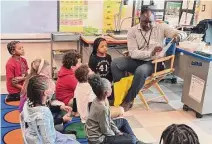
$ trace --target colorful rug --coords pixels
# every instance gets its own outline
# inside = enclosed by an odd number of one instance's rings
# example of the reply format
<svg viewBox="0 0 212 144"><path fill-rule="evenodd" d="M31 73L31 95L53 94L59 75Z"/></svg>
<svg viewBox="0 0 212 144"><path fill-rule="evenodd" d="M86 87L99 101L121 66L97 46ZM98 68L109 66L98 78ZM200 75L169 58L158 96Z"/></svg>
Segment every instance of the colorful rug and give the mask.
<svg viewBox="0 0 212 144"><path fill-rule="evenodd" d="M19 101L13 102L5 102L5 97L8 95L2 94L1 95L1 139L2 143L7 144L23 144L22 132L21 131L20 127L19 114L20 114L17 108L18 108L19 104Z"/></svg>
<svg viewBox="0 0 212 144"><path fill-rule="evenodd" d="M5 99L7 95L5 94L1 94L1 109L17 109L19 105L20 102L19 101L11 102L5 102Z"/></svg>
<svg viewBox="0 0 212 144"><path fill-rule="evenodd" d="M24 142L23 143L22 133L20 127L20 126L18 127L11 127L1 128L1 133L2 143L7 144L23 144Z"/></svg>
<svg viewBox="0 0 212 144"><path fill-rule="evenodd" d="M12 109L2 109L1 112L1 127L9 127L20 126L19 115L20 114L18 110Z"/></svg>
<svg viewBox="0 0 212 144"><path fill-rule="evenodd" d="M22 131L21 133L19 117L20 114L18 110L19 102L20 101L14 102L8 102L10 103L5 102L5 97L8 95L2 94L1 95L1 139L2 143L7 144L23 144ZM71 123L79 123L81 122L80 118L73 118L71 122L70 122L65 125L64 126L65 129L69 129L67 128L70 127ZM81 138L84 136L80 136L79 139L76 139L82 144L86 144L88 143L86 138ZM79 132L78 134L80 134Z"/></svg>

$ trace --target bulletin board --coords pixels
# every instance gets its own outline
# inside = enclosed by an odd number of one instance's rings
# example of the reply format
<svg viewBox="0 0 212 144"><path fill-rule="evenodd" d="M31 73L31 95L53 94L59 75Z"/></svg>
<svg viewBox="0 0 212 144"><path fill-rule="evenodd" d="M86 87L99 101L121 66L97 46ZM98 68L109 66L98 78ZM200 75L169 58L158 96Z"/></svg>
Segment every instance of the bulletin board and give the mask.
<svg viewBox="0 0 212 144"><path fill-rule="evenodd" d="M122 0L59 0L58 3L58 26L59 32L79 32L79 33L83 32L88 34L90 33L91 34L100 32L108 30L114 30L114 15L118 13L119 11L120 1ZM127 7L123 7L122 12L122 18L125 17Z"/></svg>

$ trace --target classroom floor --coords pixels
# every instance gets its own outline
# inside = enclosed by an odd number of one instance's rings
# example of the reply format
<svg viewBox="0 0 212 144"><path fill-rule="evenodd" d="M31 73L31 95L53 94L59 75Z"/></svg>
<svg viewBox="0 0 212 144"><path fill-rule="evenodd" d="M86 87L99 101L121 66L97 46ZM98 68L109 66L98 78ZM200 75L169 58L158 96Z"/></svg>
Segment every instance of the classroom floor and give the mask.
<svg viewBox="0 0 212 144"><path fill-rule="evenodd" d="M149 104L151 110L146 110L144 106L141 102L140 99L136 98L134 106L130 111L125 113L124 117L128 120L136 135L139 139L145 142L156 144L158 144L161 135L164 129L168 126L174 123L179 124L186 124L193 128L196 132L200 140L201 144L212 144L212 115L206 115L201 119L197 119L194 112L190 111L185 113L182 109L183 105L181 101L182 90L183 82L179 80L177 84L171 84L168 82L160 82L161 87L164 91L169 100L169 104L164 103L162 98L154 101ZM145 93L145 97L150 97L158 94L155 89L151 89ZM5 82L1 82L1 93L6 93Z"/></svg>

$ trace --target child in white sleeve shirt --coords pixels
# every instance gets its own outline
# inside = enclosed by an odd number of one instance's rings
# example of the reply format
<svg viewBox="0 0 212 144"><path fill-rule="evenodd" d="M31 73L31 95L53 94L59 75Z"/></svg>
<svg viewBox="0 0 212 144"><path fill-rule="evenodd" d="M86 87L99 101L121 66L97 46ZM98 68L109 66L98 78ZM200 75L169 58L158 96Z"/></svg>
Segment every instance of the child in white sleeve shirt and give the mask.
<svg viewBox="0 0 212 144"><path fill-rule="evenodd" d="M80 113L81 122L84 123L85 123L88 115L88 108L91 103L96 97L89 83L88 82L88 76L93 73L89 68L87 65L81 65L75 72L75 77L77 78L78 82L78 83L74 92L74 97L76 98L77 104L77 108L79 115Z"/></svg>
<svg viewBox="0 0 212 144"><path fill-rule="evenodd" d="M74 97L76 98L77 108L79 114L81 119L81 122L84 123L86 122L88 116L89 108L91 104L96 97L96 96L93 91L91 86L90 85L88 81L89 77L89 76L94 74L88 66L89 65L81 65L75 72L75 76L78 81L78 83L74 92ZM111 115L112 118L116 118L123 115L124 111L122 107L110 107ZM107 100L107 105L109 105L108 101Z"/></svg>

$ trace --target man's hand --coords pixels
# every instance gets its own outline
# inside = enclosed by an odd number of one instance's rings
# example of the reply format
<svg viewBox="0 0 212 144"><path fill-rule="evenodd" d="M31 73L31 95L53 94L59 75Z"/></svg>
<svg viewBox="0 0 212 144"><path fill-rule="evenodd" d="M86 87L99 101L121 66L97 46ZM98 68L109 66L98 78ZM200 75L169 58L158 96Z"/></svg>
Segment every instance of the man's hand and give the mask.
<svg viewBox="0 0 212 144"><path fill-rule="evenodd" d="M180 42L180 39L179 34L175 34L173 38L174 38L173 42L178 43Z"/></svg>
<svg viewBox="0 0 212 144"><path fill-rule="evenodd" d="M61 105L60 108L60 109L69 113L73 110L72 109L70 106Z"/></svg>
<svg viewBox="0 0 212 144"><path fill-rule="evenodd" d="M151 55L154 56L155 56L155 55L157 52L161 52L162 51L162 47L158 46L156 46L152 52Z"/></svg>

